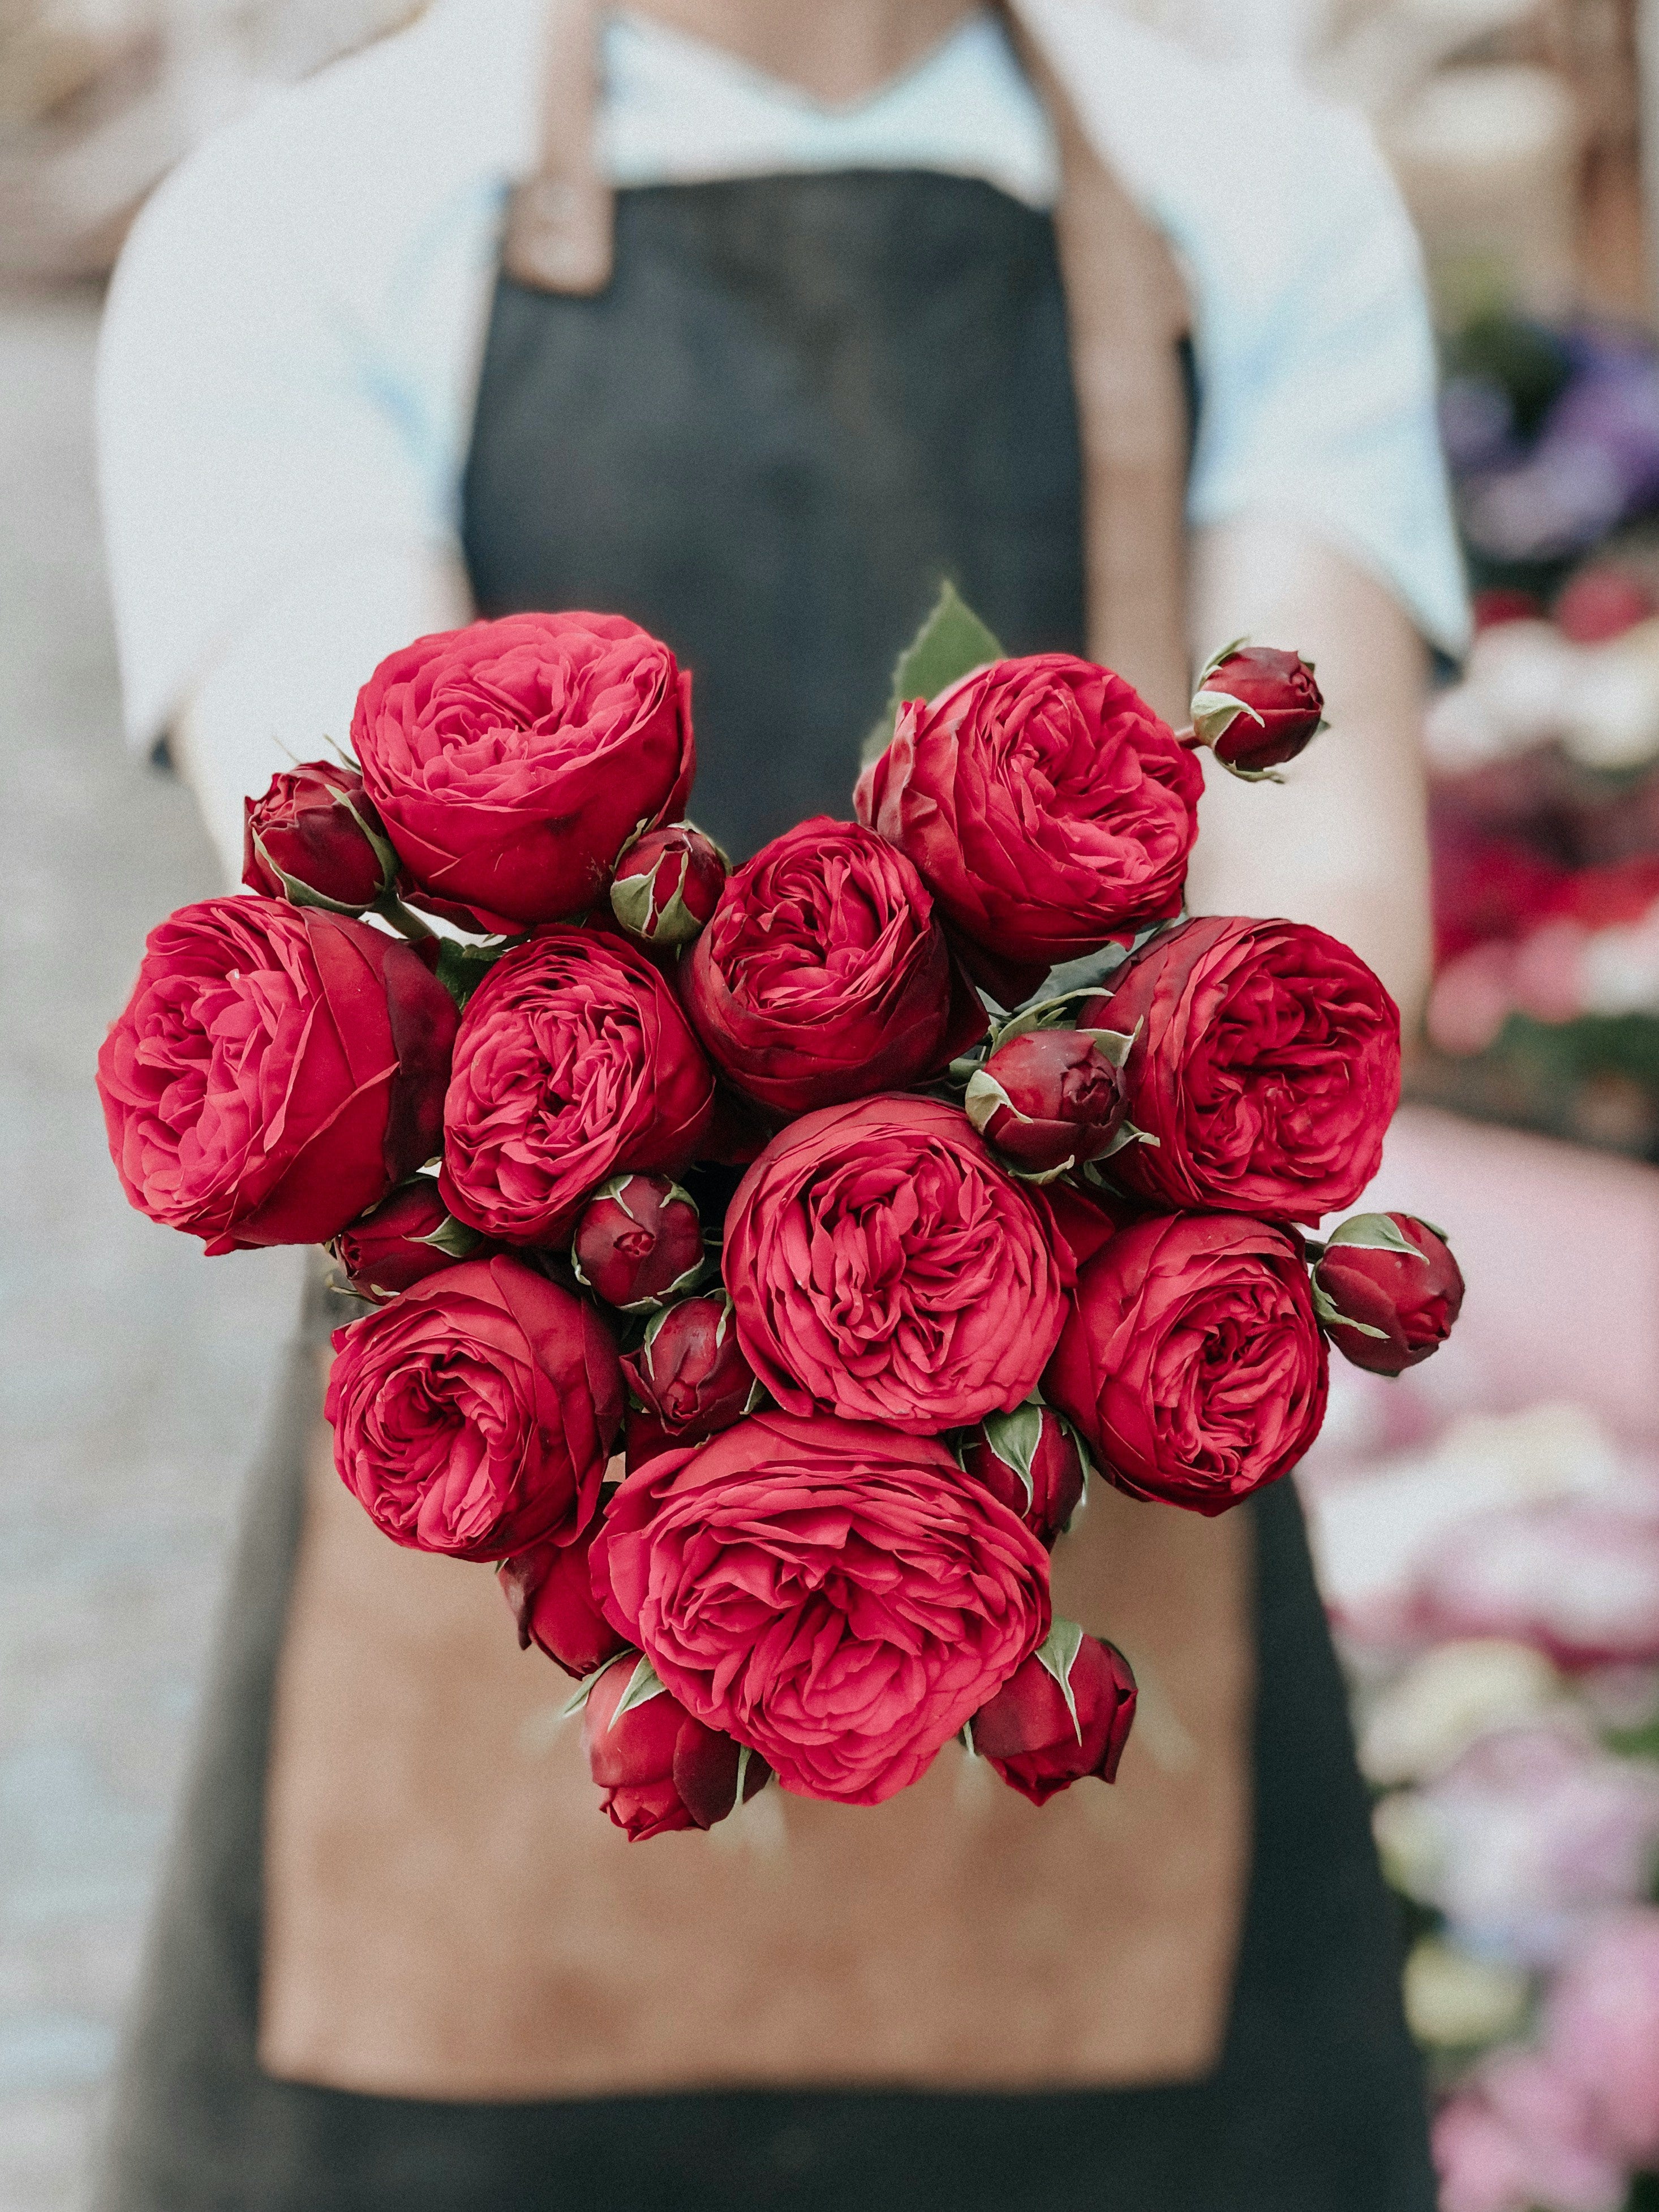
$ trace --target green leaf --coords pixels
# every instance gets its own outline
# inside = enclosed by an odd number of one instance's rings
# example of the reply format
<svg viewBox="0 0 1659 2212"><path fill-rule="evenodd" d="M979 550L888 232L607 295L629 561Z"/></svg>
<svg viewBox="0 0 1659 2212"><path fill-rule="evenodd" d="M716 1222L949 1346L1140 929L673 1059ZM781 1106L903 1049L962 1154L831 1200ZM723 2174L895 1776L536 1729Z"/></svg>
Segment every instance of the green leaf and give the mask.
<svg viewBox="0 0 1659 2212"><path fill-rule="evenodd" d="M1055 1616L1048 1638L1034 1656L1060 1688L1079 1739L1082 1742L1082 1730L1069 1678L1084 1639L1085 1632L1075 1623Z"/></svg>
<svg viewBox="0 0 1659 2212"><path fill-rule="evenodd" d="M436 969L437 977L461 1008L465 1007L475 990L484 979L494 963L518 940L496 939L482 945L465 944L446 937L440 941Z"/></svg>
<svg viewBox="0 0 1659 2212"><path fill-rule="evenodd" d="M901 653L895 666L891 692L885 713L866 740L863 757L867 761L878 756L891 738L898 709L908 699L931 699L975 668L1006 657L1000 642L959 596L949 579L943 582L937 602L908 647Z"/></svg>

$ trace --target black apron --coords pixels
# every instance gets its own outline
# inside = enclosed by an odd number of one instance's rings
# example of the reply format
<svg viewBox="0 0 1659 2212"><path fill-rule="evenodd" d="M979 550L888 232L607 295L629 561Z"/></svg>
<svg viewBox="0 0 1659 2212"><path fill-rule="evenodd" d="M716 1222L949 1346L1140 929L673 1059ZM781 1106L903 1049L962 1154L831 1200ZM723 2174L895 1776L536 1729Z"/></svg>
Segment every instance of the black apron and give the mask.
<svg viewBox="0 0 1659 2212"><path fill-rule="evenodd" d="M847 816L860 742L884 702L893 660L948 573L1012 652L1081 647L1084 615L1078 437L1052 224L985 185L927 173L763 179L620 194L616 282L594 300L497 285L465 488L465 551L483 612L584 605L627 613L666 639L696 673L699 821L739 854L813 811ZM270 2081L256 2063L262 1813L272 1686L300 1524L300 1419L310 1401L303 1359L264 1468L255 1480L203 1733L115 2100L97 2212L1433 2212L1420 2081L1400 2011L1397 1926L1378 1873L1339 1677L1290 1484L1254 1500L1259 1599L1254 1860L1228 2042L1216 2075L1194 2087L1013 2096L765 2091L468 2106L362 2096Z"/></svg>

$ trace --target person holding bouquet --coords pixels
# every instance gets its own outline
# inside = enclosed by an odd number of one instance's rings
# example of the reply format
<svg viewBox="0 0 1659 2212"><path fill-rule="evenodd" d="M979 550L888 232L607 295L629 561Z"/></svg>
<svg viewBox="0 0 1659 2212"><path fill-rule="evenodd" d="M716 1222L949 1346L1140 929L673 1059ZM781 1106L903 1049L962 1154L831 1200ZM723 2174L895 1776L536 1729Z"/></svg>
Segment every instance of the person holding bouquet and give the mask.
<svg viewBox="0 0 1659 2212"><path fill-rule="evenodd" d="M1336 729L1274 793L1212 775L1188 900L1200 912L1306 919L1358 950L1409 1012L1425 980L1425 866L1416 730L1427 642L1455 652L1465 618L1432 423L1432 364L1413 240L1364 127L1272 70L1201 64L1093 1L659 0L610 15L578 0L440 0L407 32L263 106L195 155L141 217L112 288L100 387L104 487L130 732L191 779L233 880L243 869L243 797L350 726L363 678L409 641L526 610L613 610L666 644L695 689L698 820L739 862L811 817L845 818L894 659L949 576L1012 654L1079 654L1115 670L1177 725L1207 653L1247 631L1314 656ZM1091 1747L1115 1788L1050 1794L1040 1755L991 1796L951 1757L873 1809L769 1790L722 1835L673 1834L638 1853L599 1819L558 1674L510 1647L487 1570L385 1543L334 1475L323 1403L322 1294L249 1513L211 1698L100 2172L100 2212L463 2207L1036 2206L1427 2212L1433 2192L1388 1917L1294 1495L1282 1481L1213 1518L1095 1486L1070 1539L1071 1611L1109 1620L1140 1680L1135 1735ZM519 992L577 987L509 954L457 1056L446 1112L445 1194L495 1188L487 1012ZM657 1389L731 1390L714 1343L647 1340L629 1387ZM383 671L356 709L359 754L396 748L407 696ZM750 1036L709 944L685 995L698 1022ZM369 1283L432 1228L398 1216L349 1232ZM397 825L447 881L466 863L450 809ZM641 1820L685 1747L673 1742L607 1776ZM650 963L618 953L663 1070L678 1066ZM571 1191L515 1188L550 1241L575 1234ZM1052 1372L1098 1394L1101 1349L1081 1328ZM1203 939L1206 975L1254 954L1241 923ZM786 1267L755 1235L751 1263L790 1324ZM344 1432L368 1356L352 1354L329 1401ZM421 987L385 955L392 1031ZM1270 1405L1260 1425L1287 1466L1301 1431ZM667 803L680 693L653 734ZM1171 1130L1147 1176L1195 1173ZM514 1591L527 1638L559 1591ZM497 1557L459 1513L441 1547ZM1188 1273L1223 1266L1214 1238L1170 1260ZM676 1109L689 1126L713 1110L688 1074ZM414 1508L359 1489L394 1534ZM615 1672L592 1694L619 1747ZM1240 1237L1291 1268L1282 1229ZM507 1326L479 1269L479 1327ZM989 1308L978 1356L1006 1364ZM601 1221L586 1265L615 1267Z"/></svg>

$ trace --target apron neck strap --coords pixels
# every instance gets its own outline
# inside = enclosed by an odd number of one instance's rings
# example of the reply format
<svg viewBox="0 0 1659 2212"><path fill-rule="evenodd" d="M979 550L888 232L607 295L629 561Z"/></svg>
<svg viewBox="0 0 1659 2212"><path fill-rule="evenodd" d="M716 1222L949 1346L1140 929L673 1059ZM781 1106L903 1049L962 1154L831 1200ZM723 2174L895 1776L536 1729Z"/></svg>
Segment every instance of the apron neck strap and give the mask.
<svg viewBox="0 0 1659 2212"><path fill-rule="evenodd" d="M1190 319L1182 283L1165 240L1135 207L1085 132L1070 95L1024 23L1018 0L1006 0L1000 11L1058 135L1062 185L1054 224L1066 299L1081 446L1088 653L1125 676L1171 721L1185 720L1191 669L1185 633L1185 497L1189 424L1176 347ZM597 162L597 123L600 87L600 0L547 0L541 149L537 168L513 193L502 253L507 273L519 283L556 293L592 295L609 284L614 261L614 196Z"/></svg>

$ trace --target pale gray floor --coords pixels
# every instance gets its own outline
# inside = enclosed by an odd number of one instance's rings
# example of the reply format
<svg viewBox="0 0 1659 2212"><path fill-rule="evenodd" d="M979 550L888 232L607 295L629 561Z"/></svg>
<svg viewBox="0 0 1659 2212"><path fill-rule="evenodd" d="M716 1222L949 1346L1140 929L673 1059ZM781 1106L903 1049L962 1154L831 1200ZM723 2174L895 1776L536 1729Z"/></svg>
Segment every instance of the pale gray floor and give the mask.
<svg viewBox="0 0 1659 2212"><path fill-rule="evenodd" d="M186 792L128 757L118 738L115 669L93 499L89 409L95 306L90 299L0 299L0 2212L66 2212L78 2202L85 2143L111 2057L184 1755L231 1516L297 1288L296 1255L241 1255L204 1261L196 1243L149 1224L126 1207L107 1158L91 1073L98 1042L129 988L145 933L169 908L219 887Z"/></svg>

